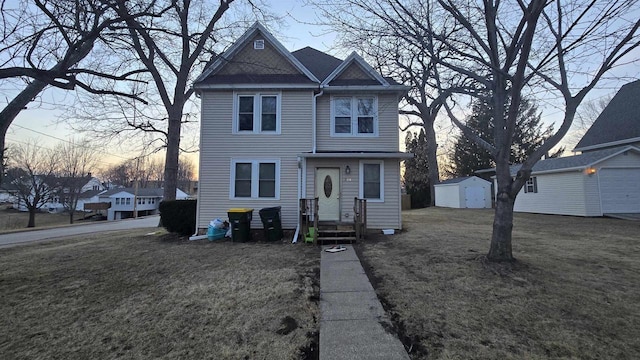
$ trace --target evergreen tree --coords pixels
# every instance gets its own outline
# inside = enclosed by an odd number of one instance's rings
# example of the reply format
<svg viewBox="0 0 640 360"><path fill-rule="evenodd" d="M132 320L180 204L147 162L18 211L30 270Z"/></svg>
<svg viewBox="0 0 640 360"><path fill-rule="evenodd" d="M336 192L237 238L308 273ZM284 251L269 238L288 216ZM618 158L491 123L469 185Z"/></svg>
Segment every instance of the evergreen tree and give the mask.
<svg viewBox="0 0 640 360"><path fill-rule="evenodd" d="M537 107L532 101L523 98L519 111L511 149L510 163L514 164L523 162L531 154L553 133L553 125L544 128ZM463 135L459 135L456 139L451 159L452 168L450 172L454 177L471 176L478 170L491 168L495 166L490 154L474 142ZM493 110L489 104L485 102L478 101L473 104L472 114L467 120L467 126L475 130L480 137L493 145L492 141L494 128L493 123ZM554 157L560 154L563 149L550 156Z"/></svg>
<svg viewBox="0 0 640 360"><path fill-rule="evenodd" d="M406 151L414 154L414 157L405 161L404 182L407 194L411 195L411 208L420 208L429 206L431 201L430 188L427 143L426 136L423 128L418 135L408 131L405 139Z"/></svg>

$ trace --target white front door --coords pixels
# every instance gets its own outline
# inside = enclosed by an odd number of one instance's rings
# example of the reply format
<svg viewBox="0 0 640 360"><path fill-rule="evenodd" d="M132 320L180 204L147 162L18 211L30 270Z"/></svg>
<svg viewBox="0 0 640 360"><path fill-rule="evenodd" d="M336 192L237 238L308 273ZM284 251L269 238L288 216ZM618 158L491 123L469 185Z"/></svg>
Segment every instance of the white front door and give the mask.
<svg viewBox="0 0 640 360"><path fill-rule="evenodd" d="M339 201L340 195L340 170L337 168L318 168L316 171L315 185L316 195L318 198L318 220L323 221L336 221L340 220L340 205Z"/></svg>

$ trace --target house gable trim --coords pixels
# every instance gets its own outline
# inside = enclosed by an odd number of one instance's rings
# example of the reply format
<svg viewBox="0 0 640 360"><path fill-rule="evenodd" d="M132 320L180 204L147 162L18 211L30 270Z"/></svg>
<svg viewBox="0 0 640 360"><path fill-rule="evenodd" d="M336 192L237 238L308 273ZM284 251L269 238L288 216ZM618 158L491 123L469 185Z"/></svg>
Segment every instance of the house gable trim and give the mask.
<svg viewBox="0 0 640 360"><path fill-rule="evenodd" d="M635 137L637 138L631 138L617 141L613 142L604 143L593 145L583 147L579 148L574 148L573 152L574 151L582 151L595 150L601 148L611 147L614 146L627 144L629 143L640 142L640 137Z"/></svg>
<svg viewBox="0 0 640 360"><path fill-rule="evenodd" d="M382 86L387 87L391 85L376 71L360 56L356 52L352 52L322 83L323 86L326 86L346 69L354 62L360 65L364 71L374 79L378 81Z"/></svg>
<svg viewBox="0 0 640 360"><path fill-rule="evenodd" d="M297 69L315 83L320 83L320 81L273 36L263 25L258 22L256 22L226 51L222 54L209 66L202 73L194 82L194 87L200 87L197 84L216 72L232 58L238 51L242 49L255 34L259 32L264 36L266 40Z"/></svg>

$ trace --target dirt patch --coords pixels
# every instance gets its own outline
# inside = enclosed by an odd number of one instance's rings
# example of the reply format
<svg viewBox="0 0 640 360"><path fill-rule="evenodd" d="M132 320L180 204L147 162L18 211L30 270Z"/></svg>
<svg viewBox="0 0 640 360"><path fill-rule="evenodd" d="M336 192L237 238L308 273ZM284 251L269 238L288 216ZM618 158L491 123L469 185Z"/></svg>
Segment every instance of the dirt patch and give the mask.
<svg viewBox="0 0 640 360"><path fill-rule="evenodd" d="M98 358L175 359L189 358L208 359L298 359L317 353L318 305L313 299L318 297L319 256L317 246L293 245L285 241L269 243L235 243L228 241L189 241L167 234L144 235L148 230L141 231L111 233L106 237L90 236L0 250L0 308L4 320L0 325L0 353L7 358L53 358L76 359Z"/></svg>
<svg viewBox="0 0 640 360"><path fill-rule="evenodd" d="M405 212L403 216L405 231L395 236L375 236L356 246L360 259L383 305L393 322L392 330L399 336L413 359L476 359L569 358L592 359L640 359L640 310L636 304L640 296L639 223L609 219L523 214L516 214L513 245L516 262L498 264L487 262L485 256L489 246L493 212L485 210L460 210L432 208Z"/></svg>

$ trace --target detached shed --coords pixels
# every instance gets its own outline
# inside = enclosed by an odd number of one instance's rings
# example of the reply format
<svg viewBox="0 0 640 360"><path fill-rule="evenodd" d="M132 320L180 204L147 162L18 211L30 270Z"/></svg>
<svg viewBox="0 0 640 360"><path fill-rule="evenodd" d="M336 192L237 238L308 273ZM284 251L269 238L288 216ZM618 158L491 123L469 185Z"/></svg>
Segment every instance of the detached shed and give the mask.
<svg viewBox="0 0 640 360"><path fill-rule="evenodd" d="M476 176L471 176L446 180L436 185L435 186L435 205L440 207L461 208L491 208L491 183Z"/></svg>

